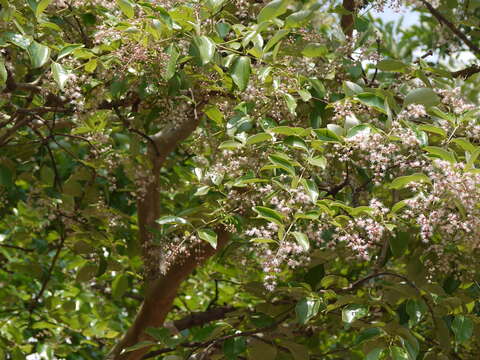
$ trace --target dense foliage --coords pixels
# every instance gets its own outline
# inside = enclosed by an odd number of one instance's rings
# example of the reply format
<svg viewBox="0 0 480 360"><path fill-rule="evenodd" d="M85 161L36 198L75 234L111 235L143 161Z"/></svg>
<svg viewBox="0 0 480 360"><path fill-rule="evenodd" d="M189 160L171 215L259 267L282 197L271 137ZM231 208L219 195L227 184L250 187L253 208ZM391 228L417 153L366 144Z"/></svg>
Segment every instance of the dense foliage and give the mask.
<svg viewBox="0 0 480 360"><path fill-rule="evenodd" d="M0 0L0 359L101 359L108 355L113 359L378 359L477 359L480 346L480 171L480 129L478 100L480 43L480 0L399 1L257 0L142 0ZM380 20L385 6L420 16L417 24L407 28ZM371 16L373 8L380 13L380 19Z"/></svg>

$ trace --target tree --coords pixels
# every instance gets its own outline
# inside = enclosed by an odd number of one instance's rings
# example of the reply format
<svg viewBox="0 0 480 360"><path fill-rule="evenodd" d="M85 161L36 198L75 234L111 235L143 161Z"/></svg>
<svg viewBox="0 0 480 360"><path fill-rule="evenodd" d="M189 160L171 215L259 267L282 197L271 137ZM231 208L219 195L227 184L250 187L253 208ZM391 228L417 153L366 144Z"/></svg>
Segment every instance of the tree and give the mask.
<svg viewBox="0 0 480 360"><path fill-rule="evenodd" d="M270 1L220 0L191 1L77 0L0 0L0 193L2 198L0 233L0 358L21 359L30 354L47 359L148 359L475 359L478 354L480 314L478 272L480 223L478 89L480 68L477 62L465 63L464 55L479 59L479 1L416 1L407 5L420 16L420 22L408 29L373 18L370 13L399 3L276 0Z"/></svg>

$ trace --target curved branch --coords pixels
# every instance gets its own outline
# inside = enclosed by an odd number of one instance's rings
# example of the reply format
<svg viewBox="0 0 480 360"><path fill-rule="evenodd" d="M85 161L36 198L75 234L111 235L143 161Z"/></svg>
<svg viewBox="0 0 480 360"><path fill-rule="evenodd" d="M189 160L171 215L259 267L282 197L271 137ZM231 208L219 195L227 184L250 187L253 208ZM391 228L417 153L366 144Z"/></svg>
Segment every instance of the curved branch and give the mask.
<svg viewBox="0 0 480 360"><path fill-rule="evenodd" d="M480 48L476 45L461 31L451 22L445 17L426 0L421 0L421 1L433 16L437 19L440 24L443 24L449 28L457 37L461 39L468 48L478 56L480 56Z"/></svg>

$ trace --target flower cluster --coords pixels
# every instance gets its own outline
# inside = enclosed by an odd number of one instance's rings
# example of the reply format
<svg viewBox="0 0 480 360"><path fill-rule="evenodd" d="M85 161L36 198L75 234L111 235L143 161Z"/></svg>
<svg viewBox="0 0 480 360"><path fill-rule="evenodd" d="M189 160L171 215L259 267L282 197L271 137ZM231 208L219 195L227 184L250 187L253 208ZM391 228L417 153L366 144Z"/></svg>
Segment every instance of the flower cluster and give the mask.
<svg viewBox="0 0 480 360"><path fill-rule="evenodd" d="M403 220L415 222L420 230L420 236L423 242L428 245L427 252L439 259L443 258L448 249L454 248L458 245L465 246L473 250L479 248L480 224L480 210L477 205L480 201L480 174L467 170L464 163L453 164L442 160L435 160L432 165L425 168L427 174L431 180L431 185L426 184L422 185L415 184L411 187L419 192L412 198L404 200L408 207L403 211L402 216ZM441 263L437 263L433 269L439 270ZM441 271L448 271L448 268L442 268Z"/></svg>
<svg viewBox="0 0 480 360"><path fill-rule="evenodd" d="M361 216L348 221L348 223L343 228L337 228L337 231L332 240L342 243L344 243L354 252L355 256L364 260L369 260L372 255L372 250L376 249L381 243L384 236L388 231L388 230L382 222L383 216L390 210L375 198L370 201L370 206L372 209L370 216Z"/></svg>
<svg viewBox="0 0 480 360"><path fill-rule="evenodd" d="M467 111L475 109L474 105L466 101L462 98L461 93L461 88L457 87L453 89L436 89L436 92L440 94L442 98L442 103L450 107L451 111L457 114L461 114Z"/></svg>

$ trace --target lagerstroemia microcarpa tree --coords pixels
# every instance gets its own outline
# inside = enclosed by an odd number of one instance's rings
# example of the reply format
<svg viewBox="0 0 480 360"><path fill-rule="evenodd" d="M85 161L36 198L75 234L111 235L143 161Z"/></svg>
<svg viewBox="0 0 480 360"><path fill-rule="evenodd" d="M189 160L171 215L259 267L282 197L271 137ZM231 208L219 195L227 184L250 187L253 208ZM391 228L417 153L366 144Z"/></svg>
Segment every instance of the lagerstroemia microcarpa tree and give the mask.
<svg viewBox="0 0 480 360"><path fill-rule="evenodd" d="M199 1L69 0L0 0L0 285L0 358L11 359L272 359L474 359L478 358L480 197L478 95L479 1L393 2L376 1L214 0ZM380 20L384 7L405 9L420 20L407 28Z"/></svg>

